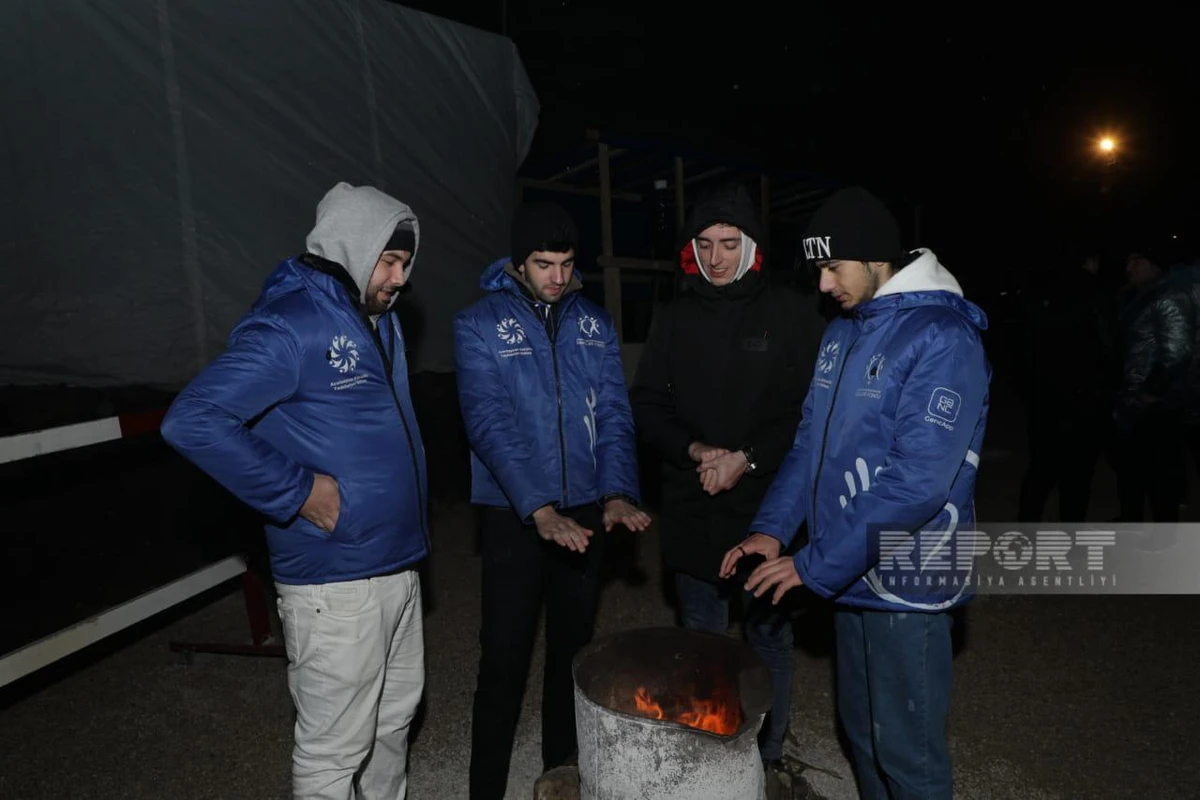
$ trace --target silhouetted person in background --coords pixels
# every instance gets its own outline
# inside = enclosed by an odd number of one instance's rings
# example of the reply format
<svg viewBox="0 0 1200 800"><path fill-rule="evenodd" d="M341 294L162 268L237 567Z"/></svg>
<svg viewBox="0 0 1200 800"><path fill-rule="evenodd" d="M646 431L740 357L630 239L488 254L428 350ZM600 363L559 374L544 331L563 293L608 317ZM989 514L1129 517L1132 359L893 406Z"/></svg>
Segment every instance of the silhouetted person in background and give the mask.
<svg viewBox="0 0 1200 800"><path fill-rule="evenodd" d="M1172 266L1167 279L1174 290L1187 298L1192 312L1190 327L1192 334L1191 358L1185 371L1181 373L1182 384L1180 388L1181 420L1183 427L1183 440L1192 457L1194 467L1200 472L1200 342L1196 341L1200 333L1200 256L1187 261L1182 261Z"/></svg>
<svg viewBox="0 0 1200 800"><path fill-rule="evenodd" d="M1029 441L1029 460L1021 486L1018 520L1024 522L1042 521L1049 493L1058 488L1059 521L1085 521L1107 403L1106 399L1104 326L1097 282L1098 260L1089 256L1081 264L1057 269L1035 290L1025 308L1021 363L1024 368L1022 385Z"/></svg>
<svg viewBox="0 0 1200 800"><path fill-rule="evenodd" d="M1120 521L1142 521L1148 496L1153 522L1177 522L1185 485L1182 439L1184 402L1183 389L1194 351L1196 313L1189 293L1168 280L1156 260L1145 251L1131 253L1125 268L1130 284L1119 313L1123 375L1116 395L1113 416L1118 442L1118 489L1121 508Z"/></svg>

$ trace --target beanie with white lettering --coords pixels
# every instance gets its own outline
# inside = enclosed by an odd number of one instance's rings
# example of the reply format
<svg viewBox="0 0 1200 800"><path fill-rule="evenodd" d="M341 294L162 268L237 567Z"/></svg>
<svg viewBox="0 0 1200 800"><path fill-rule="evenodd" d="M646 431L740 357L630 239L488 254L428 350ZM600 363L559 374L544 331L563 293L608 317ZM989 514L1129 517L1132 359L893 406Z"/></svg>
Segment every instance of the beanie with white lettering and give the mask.
<svg viewBox="0 0 1200 800"><path fill-rule="evenodd" d="M842 260L897 263L904 255L898 223L884 204L868 191L860 187L850 187L837 191L817 210L807 227L803 244L805 258L810 261Z"/></svg>

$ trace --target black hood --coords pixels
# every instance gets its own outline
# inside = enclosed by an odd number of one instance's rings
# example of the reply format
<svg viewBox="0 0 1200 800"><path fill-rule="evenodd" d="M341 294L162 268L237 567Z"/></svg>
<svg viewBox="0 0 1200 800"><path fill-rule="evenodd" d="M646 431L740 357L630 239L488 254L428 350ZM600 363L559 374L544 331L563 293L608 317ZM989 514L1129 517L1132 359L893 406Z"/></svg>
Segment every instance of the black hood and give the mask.
<svg viewBox="0 0 1200 800"><path fill-rule="evenodd" d="M748 191L742 183L731 183L722 186L699 198L688 217L683 230L683 237L679 244L681 248L706 228L715 224L726 224L736 226L757 243L760 249L764 246L761 227L761 219Z"/></svg>
<svg viewBox="0 0 1200 800"><path fill-rule="evenodd" d="M761 271L764 252L760 219L750 194L744 185L737 183L728 183L700 197L693 208L683 229L683 235L679 243L679 263L683 276L683 286L697 291L706 297L727 298L753 295L759 290L762 278ZM715 224L735 225L753 243L745 253L740 276L725 286L712 286L701 271L692 242L703 230Z"/></svg>

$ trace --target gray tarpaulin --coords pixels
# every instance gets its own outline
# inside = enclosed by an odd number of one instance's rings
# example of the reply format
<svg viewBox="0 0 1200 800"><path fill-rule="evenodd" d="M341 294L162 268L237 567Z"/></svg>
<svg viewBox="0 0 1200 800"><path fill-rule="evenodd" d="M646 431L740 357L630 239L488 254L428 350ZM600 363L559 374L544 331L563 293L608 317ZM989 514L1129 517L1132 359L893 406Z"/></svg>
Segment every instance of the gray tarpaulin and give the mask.
<svg viewBox="0 0 1200 800"><path fill-rule="evenodd" d="M379 0L7 0L0 5L0 277L0 383L178 387L223 348L226 334L255 298L266 275L284 257L300 253L320 198L337 181L374 184L411 205L420 217L423 242L401 310L415 370L453 370L452 315L478 296L478 276L485 266L506 251L517 169L531 145L539 104L511 40Z"/></svg>

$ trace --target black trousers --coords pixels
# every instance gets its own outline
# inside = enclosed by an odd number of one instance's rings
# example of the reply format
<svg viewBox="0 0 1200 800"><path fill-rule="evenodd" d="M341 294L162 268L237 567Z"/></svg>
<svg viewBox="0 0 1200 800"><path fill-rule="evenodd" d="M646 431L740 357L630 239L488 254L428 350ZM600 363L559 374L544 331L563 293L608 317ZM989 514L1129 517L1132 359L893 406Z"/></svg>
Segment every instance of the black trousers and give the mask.
<svg viewBox="0 0 1200 800"><path fill-rule="evenodd" d="M1185 497L1187 487L1184 439L1186 432L1177 414L1161 413L1148 413L1138 420L1133 429L1119 434L1116 448L1118 459L1117 472L1121 522L1145 521L1145 506L1148 499L1152 522L1179 522L1179 505Z"/></svg>
<svg viewBox="0 0 1200 800"><path fill-rule="evenodd" d="M1018 514L1018 522L1043 522L1047 499L1054 488L1058 489L1059 521L1076 523L1086 521L1094 472L1099 454L1099 441L1102 431L1100 423L1089 409L1080 408L1070 411L1070 418L1066 419L1061 411L1051 414L1032 409L1028 421L1029 461L1021 484Z"/></svg>
<svg viewBox="0 0 1200 800"><path fill-rule="evenodd" d="M539 616L544 600L545 610L546 661L542 697L542 754L544 771L561 765L576 752L576 740L572 662L578 651L591 640L594 631L605 537L600 508L592 504L563 512L593 532L587 551L581 555L539 537L534 526L524 526L510 509L481 508L482 582L481 656L473 708L471 760L469 778L471 800L503 800L517 723L520 715Z"/></svg>

